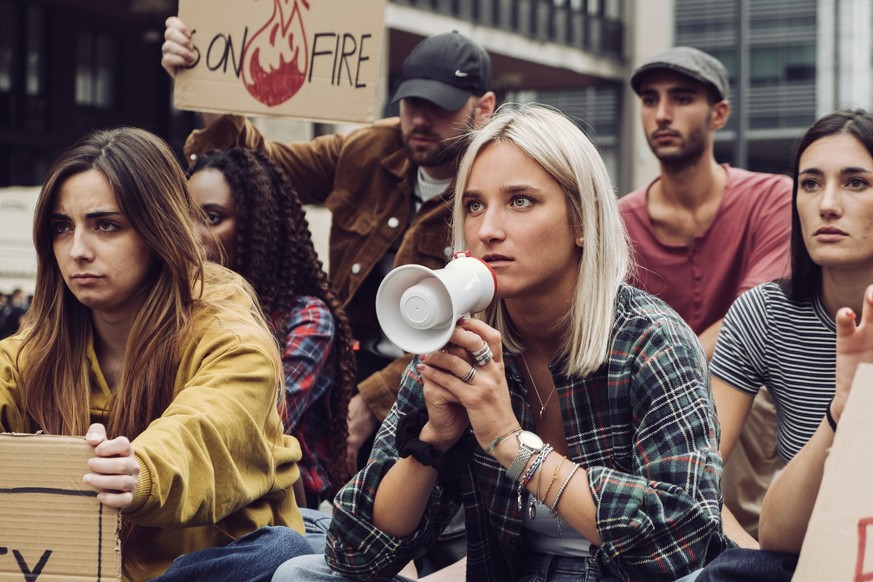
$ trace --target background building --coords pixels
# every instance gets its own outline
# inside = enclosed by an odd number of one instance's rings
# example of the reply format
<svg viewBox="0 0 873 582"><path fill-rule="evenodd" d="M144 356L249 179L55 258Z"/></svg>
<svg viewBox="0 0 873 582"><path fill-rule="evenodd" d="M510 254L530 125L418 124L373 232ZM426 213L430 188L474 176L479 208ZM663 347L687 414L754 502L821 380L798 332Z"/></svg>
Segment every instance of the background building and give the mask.
<svg viewBox="0 0 873 582"><path fill-rule="evenodd" d="M177 12L177 0L0 0L0 186L39 184L53 158L82 134L96 128L129 123L153 130L177 148L196 122L195 116L171 108L171 81L158 65L165 18ZM477 39L493 54L496 90L501 97L562 89L578 89L611 85L618 91L626 72L624 3L619 0L398 0L387 3L382 98L385 103L396 84L403 58L424 36L456 29ZM274 122L265 126L283 136L306 138L336 128L311 124L290 129ZM598 107L597 112L614 120L614 109ZM584 97L577 112L585 115Z"/></svg>
<svg viewBox="0 0 873 582"><path fill-rule="evenodd" d="M725 62L731 77L732 117L727 127L717 134L716 153L718 160L757 170L788 173L793 141L817 116L840 107L870 107L873 0L508 0L389 0L386 9L382 83L379 93L385 116L397 113L388 101L398 81L403 58L422 37L455 29L476 39L492 54L498 98L515 101L539 101L554 105L576 120L599 147L620 194L646 184L659 170L640 129L638 100L625 81L638 62L675 44L688 44L710 52ZM82 134L97 128L126 124L145 127L167 139L177 152L197 120L196 115L172 108L172 84L158 63L165 18L177 12L177 0L0 0L0 187L39 185L51 161ZM258 123L273 139L302 139L351 127L263 117Z"/></svg>
<svg viewBox="0 0 873 582"><path fill-rule="evenodd" d="M718 134L716 153L719 159L757 170L789 173L793 143L800 133L821 115L842 107L871 107L871 0L675 0L675 43L696 46L716 56L726 64L731 76L731 99L734 104L734 113L726 129Z"/></svg>

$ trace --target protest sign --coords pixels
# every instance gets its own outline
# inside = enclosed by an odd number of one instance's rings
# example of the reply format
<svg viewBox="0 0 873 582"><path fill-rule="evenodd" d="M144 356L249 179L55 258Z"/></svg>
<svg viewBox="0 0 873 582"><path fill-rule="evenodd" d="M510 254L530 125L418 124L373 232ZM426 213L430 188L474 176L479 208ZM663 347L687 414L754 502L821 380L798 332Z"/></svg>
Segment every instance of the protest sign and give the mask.
<svg viewBox="0 0 873 582"><path fill-rule="evenodd" d="M121 555L118 535L119 512L96 501L96 491L82 483L83 477L88 471L87 460L94 455L93 448L80 437L0 434L0 582L66 582L81 580L109 582L121 580Z"/></svg>
<svg viewBox="0 0 873 582"><path fill-rule="evenodd" d="M190 29L197 57L191 67L178 73L175 80L174 105L181 109L261 115L265 114L326 121L370 122L377 118L376 100L384 25L385 0L179 0L179 16Z"/></svg>
<svg viewBox="0 0 873 582"><path fill-rule="evenodd" d="M873 580L873 489L869 488L873 480L873 426L868 415L873 409L873 364L863 364L858 367L849 398L839 423L839 427L827 460L821 485L810 521L793 582L857 582Z"/></svg>

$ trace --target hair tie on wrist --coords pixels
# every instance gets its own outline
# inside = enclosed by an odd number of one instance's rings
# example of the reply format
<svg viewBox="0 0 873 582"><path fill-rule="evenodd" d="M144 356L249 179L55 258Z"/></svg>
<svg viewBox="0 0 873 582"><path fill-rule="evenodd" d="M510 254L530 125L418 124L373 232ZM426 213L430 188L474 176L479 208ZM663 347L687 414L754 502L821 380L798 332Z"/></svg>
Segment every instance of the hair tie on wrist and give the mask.
<svg viewBox="0 0 873 582"><path fill-rule="evenodd" d="M419 440L420 432L429 419L426 410L408 412L398 421L396 429L395 442L399 457L404 458L412 455L420 464L433 467L438 473L438 482L443 484L460 480L464 470L471 460L476 442L471 433L466 433L450 450L443 452L436 449L430 444Z"/></svg>
<svg viewBox="0 0 873 582"><path fill-rule="evenodd" d="M834 400L833 398L828 404L826 408L825 414L828 424L835 433L837 429L837 420L833 417L831 409Z"/></svg>

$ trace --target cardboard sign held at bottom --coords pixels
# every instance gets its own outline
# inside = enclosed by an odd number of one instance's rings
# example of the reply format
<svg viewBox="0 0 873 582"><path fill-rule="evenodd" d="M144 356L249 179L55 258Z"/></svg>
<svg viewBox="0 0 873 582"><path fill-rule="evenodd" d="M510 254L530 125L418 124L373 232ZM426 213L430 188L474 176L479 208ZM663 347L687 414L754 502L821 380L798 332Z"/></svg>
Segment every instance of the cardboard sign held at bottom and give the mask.
<svg viewBox="0 0 873 582"><path fill-rule="evenodd" d="M873 425L870 421L870 414L873 409L873 364L863 364L858 367L849 398L825 466L822 482L804 542L793 582L859 582L873 579L873 453Z"/></svg>
<svg viewBox="0 0 873 582"><path fill-rule="evenodd" d="M88 472L87 460L93 456L93 448L80 437L0 434L0 582L121 581L121 554L118 536L119 512L97 502L95 491L84 484L81 479Z"/></svg>

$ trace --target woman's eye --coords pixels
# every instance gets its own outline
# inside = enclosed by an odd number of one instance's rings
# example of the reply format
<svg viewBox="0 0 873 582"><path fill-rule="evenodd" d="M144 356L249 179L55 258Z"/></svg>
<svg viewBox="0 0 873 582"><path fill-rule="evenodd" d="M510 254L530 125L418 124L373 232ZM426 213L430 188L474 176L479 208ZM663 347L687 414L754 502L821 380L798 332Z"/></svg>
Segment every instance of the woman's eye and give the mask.
<svg viewBox="0 0 873 582"><path fill-rule="evenodd" d="M107 233L112 232L119 230L119 226L114 223L109 221L100 221L97 225L97 229L101 232Z"/></svg>
<svg viewBox="0 0 873 582"><path fill-rule="evenodd" d="M800 183L801 188L805 191L810 191L816 188L817 184L814 180L802 180Z"/></svg>
<svg viewBox="0 0 873 582"><path fill-rule="evenodd" d="M51 232L54 234L59 234L67 232L70 230L69 224L61 222L56 222L51 224Z"/></svg>
<svg viewBox="0 0 873 582"><path fill-rule="evenodd" d="M472 200L466 203L466 210L471 213L475 213L480 211L484 208L480 201Z"/></svg>
<svg viewBox="0 0 873 582"><path fill-rule="evenodd" d="M852 189L859 190L864 189L868 187L868 183L864 180L860 178L851 178L847 183L848 187Z"/></svg>
<svg viewBox="0 0 873 582"><path fill-rule="evenodd" d="M210 212L206 214L208 224L212 226L216 226L224 220L223 216L219 214Z"/></svg>
<svg viewBox="0 0 873 582"><path fill-rule="evenodd" d="M530 206L534 203L531 199L525 196L518 196L512 199L511 206L518 208L525 208Z"/></svg>

